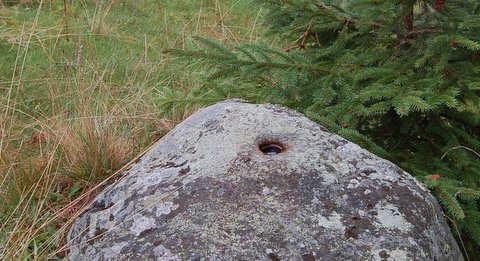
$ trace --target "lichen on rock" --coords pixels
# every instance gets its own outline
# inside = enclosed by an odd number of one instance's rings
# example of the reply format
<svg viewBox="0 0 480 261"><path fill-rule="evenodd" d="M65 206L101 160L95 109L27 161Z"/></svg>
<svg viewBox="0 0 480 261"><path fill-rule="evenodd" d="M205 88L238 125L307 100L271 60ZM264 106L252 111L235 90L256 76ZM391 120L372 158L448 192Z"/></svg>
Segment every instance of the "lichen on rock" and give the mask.
<svg viewBox="0 0 480 261"><path fill-rule="evenodd" d="M296 112L273 105L254 105L235 100L229 100L203 109L189 117L164 137L136 163L125 172L120 180L107 187L97 196L92 204L74 223L68 236L70 252L68 257L73 260L116 260L120 259L191 260L384 260L460 260L462 256L436 200L411 176L393 164L332 133Z"/></svg>

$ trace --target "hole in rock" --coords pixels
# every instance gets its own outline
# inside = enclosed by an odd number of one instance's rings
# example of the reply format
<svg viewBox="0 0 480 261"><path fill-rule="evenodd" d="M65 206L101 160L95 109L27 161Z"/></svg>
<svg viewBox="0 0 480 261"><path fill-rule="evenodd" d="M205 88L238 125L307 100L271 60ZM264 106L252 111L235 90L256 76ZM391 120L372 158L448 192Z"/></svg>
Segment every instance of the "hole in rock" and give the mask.
<svg viewBox="0 0 480 261"><path fill-rule="evenodd" d="M278 257L279 256L273 253L269 253L268 255L270 259L270 260L275 261L280 261L280 258Z"/></svg>
<svg viewBox="0 0 480 261"><path fill-rule="evenodd" d="M284 151L284 149L283 145L275 142L264 142L259 145L259 148L262 153L268 155L275 155L280 153Z"/></svg>

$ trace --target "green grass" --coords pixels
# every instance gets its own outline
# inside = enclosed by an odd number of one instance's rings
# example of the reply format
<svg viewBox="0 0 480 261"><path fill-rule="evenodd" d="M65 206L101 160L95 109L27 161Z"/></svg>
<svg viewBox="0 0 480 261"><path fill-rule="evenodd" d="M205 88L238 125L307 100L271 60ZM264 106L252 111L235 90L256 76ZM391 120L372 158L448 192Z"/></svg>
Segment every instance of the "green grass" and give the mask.
<svg viewBox="0 0 480 261"><path fill-rule="evenodd" d="M186 0L178 1L116 0L0 1L0 201L0 259L37 259L60 258L64 255L65 231L72 220L98 190L100 185L138 155L179 121L197 108L176 105L176 110L168 115L162 114L158 107L158 97L169 92L186 93L202 86L200 71L190 67L163 53L166 49L190 47L194 44L192 37L199 36L223 41L228 45L257 41L264 29L259 25L264 11L254 5L251 0Z"/></svg>

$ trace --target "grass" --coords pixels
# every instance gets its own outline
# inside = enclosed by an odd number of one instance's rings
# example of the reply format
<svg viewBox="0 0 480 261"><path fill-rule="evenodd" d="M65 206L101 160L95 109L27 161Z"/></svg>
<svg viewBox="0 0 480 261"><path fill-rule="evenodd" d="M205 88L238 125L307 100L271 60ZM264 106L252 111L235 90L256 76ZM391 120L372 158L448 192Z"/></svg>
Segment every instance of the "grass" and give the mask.
<svg viewBox="0 0 480 261"><path fill-rule="evenodd" d="M254 7L251 0L188 0L176 1L114 0L36 0L0 1L0 151L0 259L55 259L64 257L65 232L72 220L107 181L177 123L191 113L196 108L183 106L179 101L174 112L166 115L158 109L158 97L169 92L189 93L193 88L201 88L201 74L161 52L167 49L192 46L192 36L202 36L232 44L256 41L263 32L259 22L264 10Z"/></svg>

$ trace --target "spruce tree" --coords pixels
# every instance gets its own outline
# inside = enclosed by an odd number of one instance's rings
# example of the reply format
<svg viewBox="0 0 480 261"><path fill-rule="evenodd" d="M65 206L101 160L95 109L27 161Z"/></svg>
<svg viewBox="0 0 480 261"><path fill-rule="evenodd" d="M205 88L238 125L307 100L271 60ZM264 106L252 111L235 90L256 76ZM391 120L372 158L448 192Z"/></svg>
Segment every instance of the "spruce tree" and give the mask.
<svg viewBox="0 0 480 261"><path fill-rule="evenodd" d="M443 206L451 223L454 234L460 235L462 245L470 255L480 253L480 211L479 207L480 149L480 2L476 0L346 0L342 1L298 0L264 0L259 2L268 8L266 23L272 33L286 40L283 49L273 49L261 44L237 46L233 48L205 39L197 39L204 46L194 49L168 51L189 61L199 61L208 66L210 74L205 84L188 95L171 91L157 99L164 109L177 104L203 104L227 97L241 97L251 101L279 103L300 111L331 130L381 156L391 160L414 175L429 187Z"/></svg>

